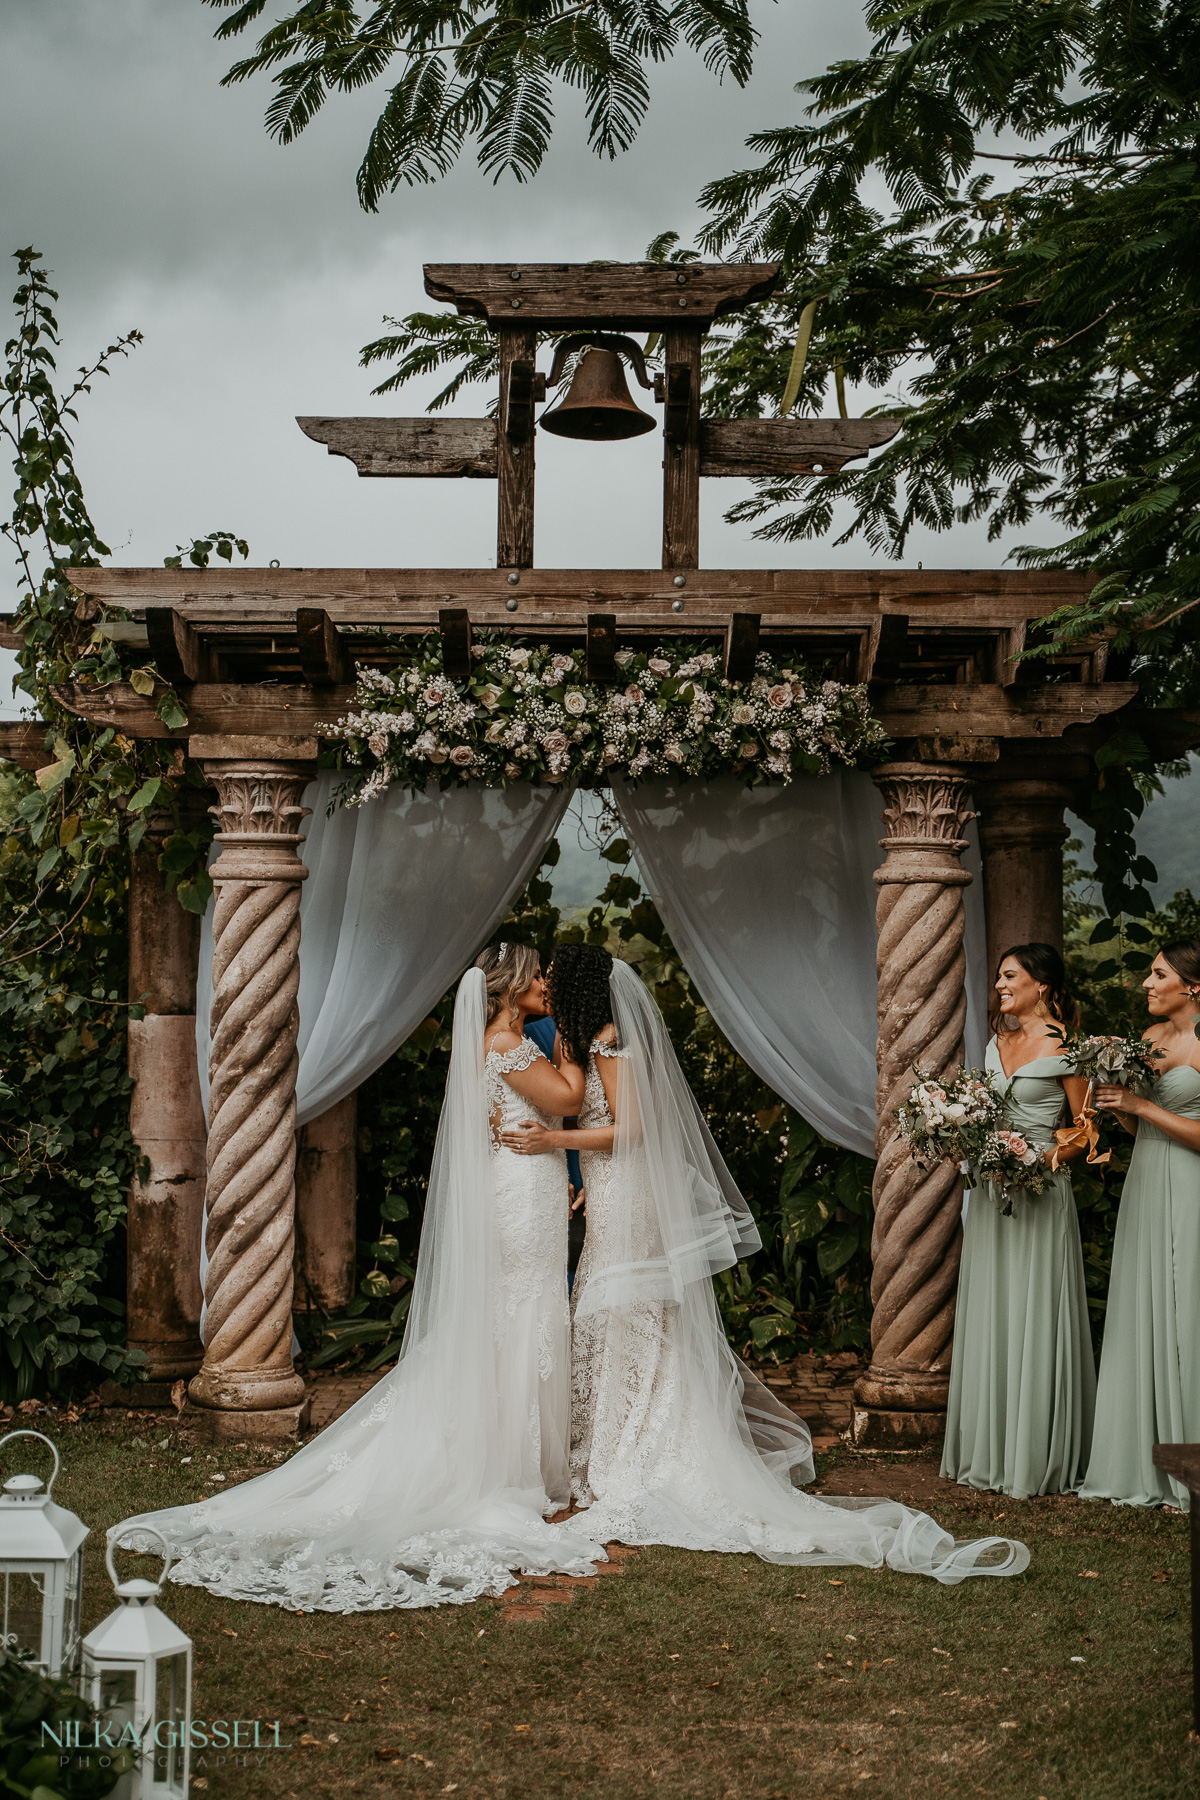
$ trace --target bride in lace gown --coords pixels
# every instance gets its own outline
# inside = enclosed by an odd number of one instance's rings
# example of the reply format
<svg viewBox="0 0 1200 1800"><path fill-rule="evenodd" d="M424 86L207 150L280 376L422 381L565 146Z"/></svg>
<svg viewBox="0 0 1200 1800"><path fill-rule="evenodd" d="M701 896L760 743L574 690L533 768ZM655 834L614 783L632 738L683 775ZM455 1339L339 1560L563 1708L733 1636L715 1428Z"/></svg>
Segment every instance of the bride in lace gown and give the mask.
<svg viewBox="0 0 1200 1800"><path fill-rule="evenodd" d="M550 999L566 1055L588 1066L577 1131L528 1121L505 1132L503 1141L518 1154L555 1157L568 1146L581 1152L588 1232L573 1291L572 1490L581 1508L568 1527L593 1540L668 1544L705 1551L750 1552L779 1563L894 1567L954 1584L969 1575L1014 1575L1029 1565L1026 1546L999 1537L958 1544L927 1515L889 1501L825 1499L800 1491L813 1475L810 1434L731 1351L721 1325L710 1276L761 1247L757 1228L714 1144L674 1055L656 1004L632 970L593 945L560 946L550 970Z"/></svg>
<svg viewBox="0 0 1200 1800"><path fill-rule="evenodd" d="M546 1519L569 1497L570 1327L566 1285L568 1188L563 1155L524 1159L502 1144L501 1133L517 1126L551 1130L581 1102L584 1070L567 1062L560 1070L521 1035L525 1019L545 1009L536 952L515 944L486 952L458 987L450 1068L424 1215L412 1302L398 1363L357 1405L278 1468L197 1504L138 1515L113 1528L109 1540L158 1551L143 1528L153 1525L177 1557L169 1578L229 1597L333 1613L452 1604L500 1594L515 1582L511 1572L591 1574L604 1548Z"/></svg>

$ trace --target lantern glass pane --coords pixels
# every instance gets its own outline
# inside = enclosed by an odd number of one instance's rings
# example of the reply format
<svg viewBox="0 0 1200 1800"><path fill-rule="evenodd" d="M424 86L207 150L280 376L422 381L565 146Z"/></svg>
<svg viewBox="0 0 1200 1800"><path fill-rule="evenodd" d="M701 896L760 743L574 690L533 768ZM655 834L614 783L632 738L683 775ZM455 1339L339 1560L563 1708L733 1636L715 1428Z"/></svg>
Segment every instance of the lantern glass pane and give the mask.
<svg viewBox="0 0 1200 1800"><path fill-rule="evenodd" d="M170 1794L183 1794L184 1745L187 1711L187 1654L183 1652L159 1659L156 1669L155 1740L155 1783L164 1785Z"/></svg>
<svg viewBox="0 0 1200 1800"><path fill-rule="evenodd" d="M98 1672L98 1692L95 1700L104 1718L104 1724L112 1741L117 1744L126 1725L137 1727L137 1672L133 1669L101 1668Z"/></svg>
<svg viewBox="0 0 1200 1800"><path fill-rule="evenodd" d="M82 1567L83 1551L81 1546L66 1565L65 1578L65 1599L62 1666L64 1671L71 1671L77 1663L79 1650L81 1614Z"/></svg>
<svg viewBox="0 0 1200 1800"><path fill-rule="evenodd" d="M10 1650L26 1650L40 1662L43 1654L43 1622L45 1587L43 1578L25 1571L5 1571L3 1580L3 1647Z"/></svg>

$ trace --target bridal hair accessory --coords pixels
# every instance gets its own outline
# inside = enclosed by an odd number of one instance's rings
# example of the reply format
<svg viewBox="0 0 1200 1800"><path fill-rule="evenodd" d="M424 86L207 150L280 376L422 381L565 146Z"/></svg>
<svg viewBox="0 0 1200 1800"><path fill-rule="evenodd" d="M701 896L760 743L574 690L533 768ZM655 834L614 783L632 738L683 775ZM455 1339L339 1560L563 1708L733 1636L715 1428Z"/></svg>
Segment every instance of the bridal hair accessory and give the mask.
<svg viewBox="0 0 1200 1800"><path fill-rule="evenodd" d="M497 955L499 960L503 960L508 948L507 941L501 941L498 947Z"/></svg>

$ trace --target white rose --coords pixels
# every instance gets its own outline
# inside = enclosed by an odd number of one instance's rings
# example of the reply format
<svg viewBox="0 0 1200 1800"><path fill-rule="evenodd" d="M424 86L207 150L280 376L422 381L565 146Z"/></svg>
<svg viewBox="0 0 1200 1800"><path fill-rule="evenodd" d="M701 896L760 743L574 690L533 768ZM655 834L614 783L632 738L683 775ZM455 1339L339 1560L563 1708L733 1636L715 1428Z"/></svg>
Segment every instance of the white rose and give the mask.
<svg viewBox="0 0 1200 1800"><path fill-rule="evenodd" d="M634 653L632 650L624 649L616 652L614 658L616 665L623 668L632 660Z"/></svg>
<svg viewBox="0 0 1200 1800"><path fill-rule="evenodd" d="M489 711L494 711L502 696L502 689L493 683L489 683L481 692L479 697L482 704Z"/></svg>
<svg viewBox="0 0 1200 1800"><path fill-rule="evenodd" d="M560 673L566 673L573 669L574 664L572 656L559 653L552 658L552 667Z"/></svg>
<svg viewBox="0 0 1200 1800"><path fill-rule="evenodd" d="M616 747L610 743L604 745L602 756L602 762L604 766L610 766L614 763L619 760L619 752Z"/></svg>
<svg viewBox="0 0 1200 1800"><path fill-rule="evenodd" d="M956 1120L960 1120L964 1118L966 1113L966 1109L961 1103L953 1102L946 1105L944 1109L945 1118Z"/></svg>
<svg viewBox="0 0 1200 1800"><path fill-rule="evenodd" d="M565 694L563 704L565 711L574 717L581 717L586 710L587 704L586 696L580 690L572 689Z"/></svg>
<svg viewBox="0 0 1200 1800"><path fill-rule="evenodd" d="M742 701L733 707L731 716L734 723L738 725L746 725L752 723L754 719L754 713L752 707Z"/></svg>
<svg viewBox="0 0 1200 1800"><path fill-rule="evenodd" d="M368 747L372 754L378 758L383 757L386 753L388 742L387 734L382 731L374 731L368 739Z"/></svg>
<svg viewBox="0 0 1200 1800"><path fill-rule="evenodd" d="M495 721L487 727L484 736L484 742L494 744L500 742L504 735L505 727L503 721Z"/></svg>
<svg viewBox="0 0 1200 1800"><path fill-rule="evenodd" d="M531 652L526 648L513 648L508 651L508 660L513 667L524 668L530 660Z"/></svg>
<svg viewBox="0 0 1200 1800"><path fill-rule="evenodd" d="M653 657L648 660L648 669L659 677L670 674L670 664L666 659Z"/></svg>

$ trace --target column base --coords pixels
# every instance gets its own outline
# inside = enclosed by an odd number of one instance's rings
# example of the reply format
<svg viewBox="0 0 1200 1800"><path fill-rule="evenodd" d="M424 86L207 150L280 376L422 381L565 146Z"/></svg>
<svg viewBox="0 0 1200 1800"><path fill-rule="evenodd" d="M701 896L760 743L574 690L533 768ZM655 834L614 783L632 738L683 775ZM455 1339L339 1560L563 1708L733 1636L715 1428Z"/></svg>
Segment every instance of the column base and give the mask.
<svg viewBox="0 0 1200 1800"><path fill-rule="evenodd" d="M189 1400L200 1409L240 1413L259 1412L300 1405L305 1397L304 1379L291 1368L234 1368L210 1365L201 1369L188 1386Z"/></svg>
<svg viewBox="0 0 1200 1800"><path fill-rule="evenodd" d="M204 1351L198 1335L191 1340L148 1340L132 1337L128 1338L128 1347L142 1352L147 1361L140 1366L145 1370L148 1385L165 1384L169 1393L170 1386L177 1380L189 1381L202 1367Z"/></svg>
<svg viewBox="0 0 1200 1800"><path fill-rule="evenodd" d="M855 1383L854 1398L861 1407L888 1412L932 1412L944 1414L948 1405L949 1383L949 1370L878 1366L871 1364Z"/></svg>
<svg viewBox="0 0 1200 1800"><path fill-rule="evenodd" d="M945 1433L946 1411L888 1410L854 1404L848 1438L853 1448L876 1451L918 1450L940 1447Z"/></svg>
<svg viewBox="0 0 1200 1800"><path fill-rule="evenodd" d="M306 1395L300 1404L258 1411L218 1409L187 1403L180 1420L201 1443L250 1442L262 1444L297 1443L302 1433L310 1424L312 1398Z"/></svg>

